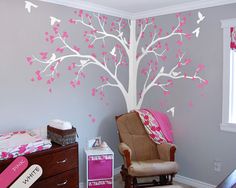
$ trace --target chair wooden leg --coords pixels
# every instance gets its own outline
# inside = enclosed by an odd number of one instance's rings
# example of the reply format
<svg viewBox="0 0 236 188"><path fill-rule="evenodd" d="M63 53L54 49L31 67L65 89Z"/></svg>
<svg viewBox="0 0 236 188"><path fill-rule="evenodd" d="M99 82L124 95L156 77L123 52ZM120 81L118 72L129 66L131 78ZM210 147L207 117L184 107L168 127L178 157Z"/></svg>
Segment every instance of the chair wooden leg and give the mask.
<svg viewBox="0 0 236 188"><path fill-rule="evenodd" d="M132 177L128 175L128 170L123 166L125 165L122 165L120 173L122 177L122 179L125 183L125 188L131 188L132 184Z"/></svg>
<svg viewBox="0 0 236 188"><path fill-rule="evenodd" d="M137 188L138 187L137 178L135 176L133 179L133 188Z"/></svg>
<svg viewBox="0 0 236 188"><path fill-rule="evenodd" d="M125 169L124 165L122 165L120 173L122 177L122 181L125 181L126 179L127 174L128 175L127 169Z"/></svg>
<svg viewBox="0 0 236 188"><path fill-rule="evenodd" d="M132 177L128 175L127 177L126 175L125 184L125 188L131 188Z"/></svg>
<svg viewBox="0 0 236 188"><path fill-rule="evenodd" d="M161 175L160 178L160 185L164 185L168 184L168 179L166 175Z"/></svg>

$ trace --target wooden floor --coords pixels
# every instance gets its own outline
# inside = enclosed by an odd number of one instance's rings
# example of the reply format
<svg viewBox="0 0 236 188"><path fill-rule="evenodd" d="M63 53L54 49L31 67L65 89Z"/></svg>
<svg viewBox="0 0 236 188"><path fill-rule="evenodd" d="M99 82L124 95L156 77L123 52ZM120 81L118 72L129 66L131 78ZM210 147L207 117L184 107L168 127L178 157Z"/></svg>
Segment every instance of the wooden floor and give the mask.
<svg viewBox="0 0 236 188"><path fill-rule="evenodd" d="M115 176L114 179L114 188L124 188L124 183L123 183L120 175L119 174ZM189 186L176 182L175 182L172 184L179 185L183 188L194 188L190 186Z"/></svg>

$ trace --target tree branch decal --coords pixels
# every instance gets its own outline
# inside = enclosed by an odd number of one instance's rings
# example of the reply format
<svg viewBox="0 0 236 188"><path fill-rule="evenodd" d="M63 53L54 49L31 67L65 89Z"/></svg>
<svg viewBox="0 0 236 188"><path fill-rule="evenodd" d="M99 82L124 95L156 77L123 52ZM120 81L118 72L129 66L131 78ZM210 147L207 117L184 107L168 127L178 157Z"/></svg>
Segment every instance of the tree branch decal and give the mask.
<svg viewBox="0 0 236 188"><path fill-rule="evenodd" d="M192 38L191 32L184 31L187 20L186 15L176 14L176 24L167 32L160 26L156 24L156 18L149 18L133 21L120 18L116 18L96 13L89 13L82 10L75 10L73 18L68 19L68 24L76 28L79 27L83 29L83 37L87 48L86 52L79 44L74 44L73 40L68 31L61 31L62 19L52 22L52 32L45 32L45 41L52 45L53 53L43 51L38 54L27 57L27 62L38 67L35 71L35 75L31 79L31 81L41 81L45 79L49 88L49 92L52 92L52 84L61 77L61 67L65 67L73 76L69 83L74 88L79 87L82 79L86 77L86 69L92 66L96 66L102 69L105 74L100 76L101 84L91 90L92 96L100 95L100 97L104 97L106 87L113 87L120 90L125 100L128 111L141 107L146 94L154 87L158 88L166 95L170 94L171 88L174 84L174 80L187 79L199 82L198 87L201 88L208 84L207 80L201 77L201 72L205 69L204 65L200 64L196 67L195 72L191 74L182 70L185 67L191 65L191 58L185 57L186 51L182 52L184 43ZM125 86L120 79L119 70L129 67L129 79L128 86ZM170 52L170 46L169 42L177 39L175 48L171 44L171 49L176 49L176 62L168 62L168 56ZM140 74L144 79L144 83L138 98L136 98L137 94L137 84L138 70L141 70ZM173 65L172 69L167 69L165 65L160 65L160 61ZM94 50L98 45L102 52L100 53ZM151 58L150 62L144 62L145 57ZM110 40L114 42L111 47ZM109 45L106 44L109 38ZM79 60L73 62L75 58ZM141 64L145 66L140 68Z"/></svg>

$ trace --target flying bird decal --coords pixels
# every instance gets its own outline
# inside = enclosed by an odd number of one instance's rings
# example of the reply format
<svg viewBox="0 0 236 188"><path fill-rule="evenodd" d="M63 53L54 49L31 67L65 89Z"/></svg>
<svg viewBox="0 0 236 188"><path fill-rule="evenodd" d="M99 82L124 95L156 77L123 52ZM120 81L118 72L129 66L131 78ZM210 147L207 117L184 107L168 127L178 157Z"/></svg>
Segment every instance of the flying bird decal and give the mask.
<svg viewBox="0 0 236 188"><path fill-rule="evenodd" d="M198 12L198 17L197 24L198 24L205 19L205 15L204 17L203 14L200 12Z"/></svg>
<svg viewBox="0 0 236 188"><path fill-rule="evenodd" d="M200 31L200 27L199 27L193 31L192 34L195 34L197 39L199 36Z"/></svg>
<svg viewBox="0 0 236 188"><path fill-rule="evenodd" d="M56 22L60 23L62 21L54 17L50 16L50 23L52 27Z"/></svg>
<svg viewBox="0 0 236 188"><path fill-rule="evenodd" d="M25 9L27 9L28 13L31 13L31 9L32 7L37 8L38 8L38 5L36 5L29 1L25 1Z"/></svg>
<svg viewBox="0 0 236 188"><path fill-rule="evenodd" d="M170 108L168 111L167 109L167 113L170 112L171 112L172 117L174 117L175 109L175 107Z"/></svg>

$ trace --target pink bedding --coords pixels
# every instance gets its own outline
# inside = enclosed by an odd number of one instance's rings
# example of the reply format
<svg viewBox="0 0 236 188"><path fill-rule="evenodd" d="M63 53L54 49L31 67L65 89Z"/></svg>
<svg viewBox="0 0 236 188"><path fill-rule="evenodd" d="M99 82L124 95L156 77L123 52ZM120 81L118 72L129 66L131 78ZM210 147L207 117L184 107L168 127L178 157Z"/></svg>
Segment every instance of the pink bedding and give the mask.
<svg viewBox="0 0 236 188"><path fill-rule="evenodd" d="M51 140L43 139L40 136L28 131L20 131L18 132L13 132L6 134L0 135L0 160L8 159L10 158L14 158L18 156L32 153L38 151L44 150L50 148L52 145L50 141Z"/></svg>

